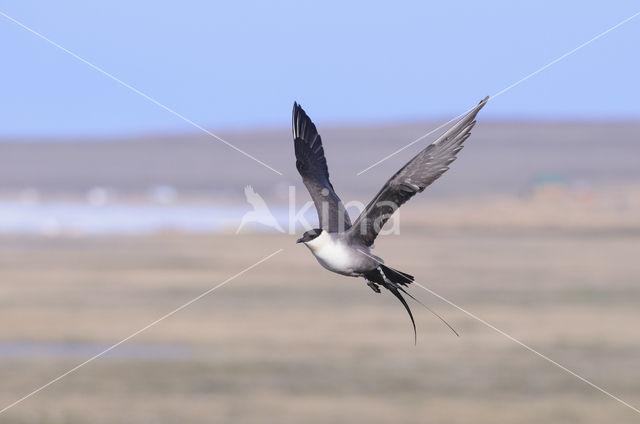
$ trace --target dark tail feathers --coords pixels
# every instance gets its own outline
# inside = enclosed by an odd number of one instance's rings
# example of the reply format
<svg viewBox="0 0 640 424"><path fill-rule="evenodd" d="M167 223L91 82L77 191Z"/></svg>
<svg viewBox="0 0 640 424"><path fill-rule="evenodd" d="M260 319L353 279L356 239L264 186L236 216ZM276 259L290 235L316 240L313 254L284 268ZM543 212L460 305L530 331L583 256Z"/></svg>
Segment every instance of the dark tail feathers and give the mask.
<svg viewBox="0 0 640 424"><path fill-rule="evenodd" d="M414 333L414 342L417 342L417 333L414 318L410 308L400 292L403 292L415 300L417 300L402 288L414 281L414 276L390 268L380 263L379 268L364 274L365 279L370 282L369 285L372 289L378 293L380 292L378 285L386 288L401 302L410 317Z"/></svg>
<svg viewBox="0 0 640 424"><path fill-rule="evenodd" d="M414 277L411 275L380 264L378 269L369 272L363 275L368 282L367 284L376 292L380 293L379 285L383 286L391 292L402 304L410 317L414 332L414 340L417 344L417 333L414 319L411 311L401 292L405 294L427 309L438 318L457 336L460 336L455 329L443 318L433 310L417 299L403 288L414 282ZM381 269L384 276L380 272Z"/></svg>
<svg viewBox="0 0 640 424"><path fill-rule="evenodd" d="M399 284L403 286L406 286L414 281L414 276L403 272L392 269L380 263L380 267L388 279L394 283Z"/></svg>

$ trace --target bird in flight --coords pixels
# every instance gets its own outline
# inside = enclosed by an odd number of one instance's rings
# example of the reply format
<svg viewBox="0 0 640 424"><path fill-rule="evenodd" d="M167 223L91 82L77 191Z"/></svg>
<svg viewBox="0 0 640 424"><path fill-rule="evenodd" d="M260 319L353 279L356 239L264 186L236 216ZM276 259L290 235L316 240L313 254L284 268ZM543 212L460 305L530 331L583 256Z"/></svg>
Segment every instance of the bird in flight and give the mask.
<svg viewBox="0 0 640 424"><path fill-rule="evenodd" d="M322 266L330 271L347 276L364 278L368 286L376 293L381 293L380 286L390 291L402 304L410 316L414 334L414 341L418 339L413 315L402 293L421 303L404 289L415 280L413 276L386 266L381 258L371 253L374 241L386 222L398 208L416 194L422 191L442 175L456 158L475 123L476 115L488 101L488 96L435 141L420 152L391 177L352 224L347 211L330 182L328 169L321 138L314 124L302 108L294 101L292 127L297 168L317 210L320 227L305 232L297 241L308 248ZM447 322L436 314L454 333Z"/></svg>

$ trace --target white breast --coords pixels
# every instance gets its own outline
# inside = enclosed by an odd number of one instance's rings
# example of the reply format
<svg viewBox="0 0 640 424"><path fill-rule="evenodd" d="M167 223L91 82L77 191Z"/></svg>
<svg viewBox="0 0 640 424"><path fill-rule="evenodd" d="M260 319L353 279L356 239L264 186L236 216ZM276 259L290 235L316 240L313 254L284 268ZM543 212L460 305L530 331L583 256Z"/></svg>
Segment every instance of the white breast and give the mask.
<svg viewBox="0 0 640 424"><path fill-rule="evenodd" d="M335 240L327 233L323 231L318 237L305 244L311 251L322 266L331 271L345 275L355 275L353 267L354 266L352 249L336 240Z"/></svg>

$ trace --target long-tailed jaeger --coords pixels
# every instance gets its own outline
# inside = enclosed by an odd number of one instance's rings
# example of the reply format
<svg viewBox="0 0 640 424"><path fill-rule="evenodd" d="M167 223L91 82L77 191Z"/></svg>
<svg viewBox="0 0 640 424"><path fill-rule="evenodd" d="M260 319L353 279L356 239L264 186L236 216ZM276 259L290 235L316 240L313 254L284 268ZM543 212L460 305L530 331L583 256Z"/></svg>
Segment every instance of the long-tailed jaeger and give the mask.
<svg viewBox="0 0 640 424"><path fill-rule="evenodd" d="M401 292L417 300L404 289L415 280L413 276L386 266L381 258L371 253L373 243L385 223L398 208L417 193L421 192L442 175L456 158L475 123L476 115L488 101L487 97L435 141L420 152L390 178L352 225L348 214L330 181L327 164L321 139L314 124L302 108L296 102L293 107L292 126L297 168L317 210L320 227L306 232L296 241L307 246L320 264L330 271L347 276L364 278L368 286L379 294L381 285L400 300L410 316L414 332L414 338L417 339L416 325L411 311Z"/></svg>

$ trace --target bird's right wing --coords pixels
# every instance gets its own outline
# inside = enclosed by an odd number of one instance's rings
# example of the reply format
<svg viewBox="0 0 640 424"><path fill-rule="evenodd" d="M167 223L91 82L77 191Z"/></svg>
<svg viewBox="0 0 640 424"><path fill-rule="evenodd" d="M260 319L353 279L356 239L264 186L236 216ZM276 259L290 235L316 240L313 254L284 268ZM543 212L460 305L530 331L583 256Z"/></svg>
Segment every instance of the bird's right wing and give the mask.
<svg viewBox="0 0 640 424"><path fill-rule="evenodd" d="M336 193L329 179L328 169L321 138L316 129L315 125L299 105L294 102L292 122L292 126L296 159L296 166L302 178L304 183L312 198L317 211L321 228L331 232L341 232L349 228L351 224L348 214Z"/></svg>
<svg viewBox="0 0 640 424"><path fill-rule="evenodd" d="M462 143L470 136L470 132L475 124L475 118L478 112L488 102L488 97L483 100L471 111L435 141L419 153L390 178L357 219L349 231L350 238L367 246L371 245L386 222L397 209L417 193L422 191L449 169L449 165L456 159L456 154L463 148Z"/></svg>

